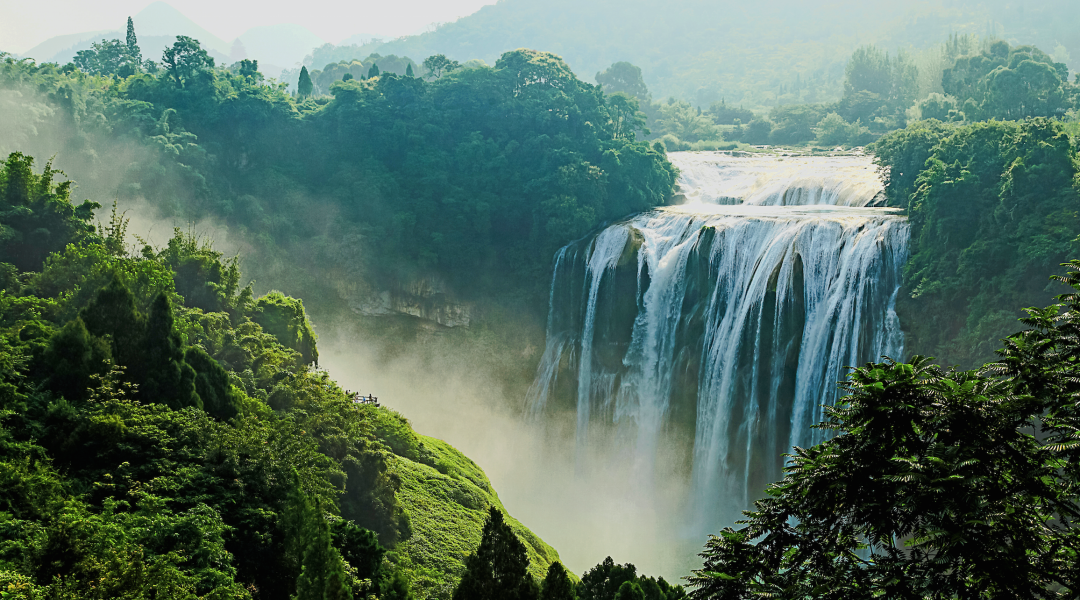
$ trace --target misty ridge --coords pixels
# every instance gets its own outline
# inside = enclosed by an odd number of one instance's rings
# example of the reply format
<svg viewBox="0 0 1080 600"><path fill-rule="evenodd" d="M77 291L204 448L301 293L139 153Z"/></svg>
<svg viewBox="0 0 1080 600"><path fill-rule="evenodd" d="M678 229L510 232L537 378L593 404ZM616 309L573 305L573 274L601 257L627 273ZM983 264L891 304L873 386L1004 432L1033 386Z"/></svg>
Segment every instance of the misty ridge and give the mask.
<svg viewBox="0 0 1080 600"><path fill-rule="evenodd" d="M1080 233L1080 39L1074 2L682 2L663 7L631 3L504 0L419 34L386 40L362 32L332 45L295 23L255 28L228 42L161 1L117 23L117 30L58 35L20 56L0 53L0 553L0 593L6 598L169 598L590 599L954 597L1069 598L1077 593L1080 418L1075 400Z"/></svg>

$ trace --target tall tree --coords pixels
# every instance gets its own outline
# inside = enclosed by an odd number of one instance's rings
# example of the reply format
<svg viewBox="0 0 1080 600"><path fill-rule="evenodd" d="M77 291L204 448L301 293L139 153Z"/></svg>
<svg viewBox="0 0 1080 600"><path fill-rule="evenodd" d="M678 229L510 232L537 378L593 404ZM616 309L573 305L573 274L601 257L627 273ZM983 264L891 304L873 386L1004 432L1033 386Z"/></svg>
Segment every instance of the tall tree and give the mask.
<svg viewBox="0 0 1080 600"><path fill-rule="evenodd" d="M297 95L301 98L309 97L312 93L313 89L313 84L306 66L302 66L297 85Z"/></svg>
<svg viewBox="0 0 1080 600"><path fill-rule="evenodd" d="M174 409L190 406L203 406L195 389L196 372L184 361L183 341L175 326L171 298L164 292L160 292L151 305L147 321L146 334L139 363L142 379L139 393L144 401L162 403Z"/></svg>
<svg viewBox="0 0 1080 600"><path fill-rule="evenodd" d="M466 570L453 595L453 600L537 600L539 593L536 583L528 573L528 558L526 548L505 521L501 511L492 505L485 523L479 547L465 561Z"/></svg>
<svg viewBox="0 0 1080 600"><path fill-rule="evenodd" d="M177 86L183 88L201 76L206 76L214 66L214 60L200 44L197 40L187 36L177 36L176 43L164 50L162 60L168 74Z"/></svg>
<svg viewBox="0 0 1080 600"><path fill-rule="evenodd" d="M437 80L447 73L460 68L460 64L456 61L451 60L442 54L436 54L425 59L422 64L425 69L427 78Z"/></svg>
<svg viewBox="0 0 1080 600"><path fill-rule="evenodd" d="M367 76L370 80L370 78L378 77L380 74L380 70L377 64L372 64L368 71Z"/></svg>
<svg viewBox="0 0 1080 600"><path fill-rule="evenodd" d="M602 86L605 93L622 92L636 98L640 101L646 103L651 100L651 96L643 79L641 69L628 62L616 62L603 72L597 73L595 81Z"/></svg>
<svg viewBox="0 0 1080 600"><path fill-rule="evenodd" d="M129 60L135 65L140 65L142 62L142 58L141 51L139 47L132 19L129 15L127 19L126 44L128 56Z"/></svg>
<svg viewBox="0 0 1080 600"><path fill-rule="evenodd" d="M540 600L576 600L574 584L569 577L567 571L560 562L553 562L550 566L541 587Z"/></svg>

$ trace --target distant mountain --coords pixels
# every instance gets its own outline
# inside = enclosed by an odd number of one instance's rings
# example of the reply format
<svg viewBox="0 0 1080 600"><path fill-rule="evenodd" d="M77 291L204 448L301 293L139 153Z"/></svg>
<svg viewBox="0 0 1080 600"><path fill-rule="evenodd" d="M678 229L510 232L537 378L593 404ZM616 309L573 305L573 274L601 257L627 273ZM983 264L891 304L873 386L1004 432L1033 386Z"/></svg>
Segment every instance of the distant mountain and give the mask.
<svg viewBox="0 0 1080 600"><path fill-rule="evenodd" d="M302 26L293 24L276 25L256 27L248 30L238 38L248 57L258 59L260 64L277 65L288 68L298 63L315 48L326 42L321 38ZM276 76L276 73L263 72L268 75Z"/></svg>
<svg viewBox="0 0 1080 600"><path fill-rule="evenodd" d="M107 30L101 30L99 31L87 32L57 36L49 39L28 50L23 56L35 58L41 60L48 60L52 57L84 41L96 41L102 39L105 35L113 33Z"/></svg>
<svg viewBox="0 0 1080 600"><path fill-rule="evenodd" d="M302 26L290 24L254 27L232 42L226 42L199 25L165 2L156 1L132 17L144 58L159 61L163 51L174 43L177 35L184 35L197 39L219 64L228 65L243 57L257 59L264 74L276 78L282 70L294 66L315 48L326 42ZM126 23L120 22L117 30L89 32L53 37L22 55L43 62L67 63L81 50L90 49L92 44L103 39L126 39Z"/></svg>
<svg viewBox="0 0 1080 600"><path fill-rule="evenodd" d="M705 106L724 97L729 102L766 107L787 89L811 86L816 92L802 100L819 101L838 97L846 59L858 45L873 43L893 51L900 47L925 48L944 40L951 33L995 34L1015 43L1033 43L1048 52L1080 58L1080 3L1075 0L1044 0L1035 4L1008 0L758 0L675 0L665 3L637 0L501 0L453 23L442 25L433 32L386 42L377 48L378 53L409 56L417 60L439 52L459 61L478 57L491 63L507 50L523 47L550 51L562 56L581 78L592 81L596 73L621 60L641 66L645 80L656 99L674 95Z"/></svg>

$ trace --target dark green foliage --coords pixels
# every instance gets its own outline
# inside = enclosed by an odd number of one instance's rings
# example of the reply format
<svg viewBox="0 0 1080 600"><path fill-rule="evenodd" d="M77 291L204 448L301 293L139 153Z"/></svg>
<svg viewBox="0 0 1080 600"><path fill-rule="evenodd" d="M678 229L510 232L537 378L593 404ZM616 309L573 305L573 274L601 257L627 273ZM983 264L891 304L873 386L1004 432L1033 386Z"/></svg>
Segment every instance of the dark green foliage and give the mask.
<svg viewBox="0 0 1080 600"><path fill-rule="evenodd" d="M484 526L481 542L476 551L465 560L466 570L453 595L453 600L523 600L536 599L540 593L537 584L528 573L528 559L525 547L505 521L499 509L492 506Z"/></svg>
<svg viewBox="0 0 1080 600"><path fill-rule="evenodd" d="M625 598L631 598L649 600L677 600L687 597L682 586L671 586L662 577L658 579L644 575L638 576L635 565L628 563L621 565L615 564L611 557L607 557L604 561L588 571L582 577L576 591L578 600L615 600Z"/></svg>
<svg viewBox="0 0 1080 600"><path fill-rule="evenodd" d="M493 67L461 69L452 61L431 60L424 79L384 75L406 72L407 58L370 56L370 63L331 63L293 98L279 88L230 69L211 70L195 42L181 39L171 48L161 75L138 74L123 85L106 88L81 75L53 74L31 64L4 62L0 83L38 80L58 93L66 85L79 95L100 94L100 103L56 105L57 114L78 124L99 123L100 127L56 125L58 138L84 136L72 148L98 147L119 142L133 146L135 162L122 170L121 195L170 198L155 205L166 212L196 220L215 215L261 254L289 269L282 277L313 297L334 297L333 278L320 275L330 265L349 266L380 287L400 286L420 277L442 280L448 293L468 300L499 293L542 306L553 251L603 222L664 203L670 197L675 174L660 148L635 140L645 130L632 100L605 96L599 88L578 80L563 61L548 53L520 50L509 53ZM179 274L176 291L194 306L219 311L218 290L190 288L186 269L198 270L203 259L196 255L190 267L170 259ZM362 75L375 63L384 76L362 81ZM340 81L347 71L355 79Z"/></svg>
<svg viewBox="0 0 1080 600"><path fill-rule="evenodd" d="M88 200L76 207L70 202L71 182L53 183L53 177L58 173L49 161L40 175L33 173L33 159L17 151L7 156L0 172L0 262L10 263L22 271L39 270L49 253L61 250L70 241L79 241L93 236L94 228L90 223L93 211L101 206Z"/></svg>
<svg viewBox="0 0 1080 600"><path fill-rule="evenodd" d="M386 551L379 542L377 535L373 532L358 526L355 522L344 519L338 519L331 522L330 528L334 547L338 549L343 559L356 570L356 576L360 579L367 579L377 583L381 578L381 569Z"/></svg>
<svg viewBox="0 0 1080 600"><path fill-rule="evenodd" d="M773 485L737 531L729 528L707 542L704 567L691 578L694 598L747 598L767 591L780 598L962 597L971 598L1066 598L1077 579L1075 556L1080 540L1071 526L1076 518L1076 483L1060 470L1067 460L1052 426L1039 424L1039 412L1054 405L1046 423L1075 422L1075 407L1064 409L1052 396L1030 395L1031 371L1056 380L1060 375L1043 372L1056 361L1035 362L1026 343L1002 371L1013 377L995 378L988 373L943 371L918 356L909 364L887 362L856 369L846 385L850 395L829 412L823 427L839 433L833 440L806 450L797 449L783 481ZM1074 433L1061 431L1070 441Z"/></svg>
<svg viewBox="0 0 1080 600"><path fill-rule="evenodd" d="M193 405L202 408L202 402L195 390L195 372L184 360L183 343L175 326L172 303L168 295L161 293L155 298L149 312L141 359L133 365L134 376L142 378L138 396L145 401L165 404L174 410Z"/></svg>
<svg viewBox="0 0 1080 600"><path fill-rule="evenodd" d="M239 392L234 389L228 373L224 368L201 348L197 347L188 347L184 355L184 361L194 372L195 392L200 400L202 408L209 414L220 420L226 420L236 417L239 413L242 402L242 398Z"/></svg>
<svg viewBox="0 0 1080 600"><path fill-rule="evenodd" d="M110 340L112 358L119 364L129 367L137 365L145 358L142 345L146 335L146 320L135 304L135 298L118 273L114 273L110 282L98 292L90 303L79 312L80 316L88 331L95 336Z"/></svg>
<svg viewBox="0 0 1080 600"><path fill-rule="evenodd" d="M570 579L566 570L560 562L553 562L550 566L541 586L540 596L540 600L575 600L576 598L574 583Z"/></svg>
<svg viewBox="0 0 1080 600"><path fill-rule="evenodd" d="M925 598L1074 598L1080 575L1080 511L1077 507L1080 496L1080 415L1076 401L1080 350L1080 261L1071 261L1067 275L1054 278L1073 289L1047 309L1026 309L1025 330L1006 339L998 361L975 371L945 370L916 355L909 364L888 361L855 369L844 386L849 395L827 411L827 420L821 426L837 436L811 449L796 449L782 481L769 487L767 499L759 501L738 530L728 528L706 545L704 567L691 578L694 598L747 598L765 593L781 598Z"/></svg>
<svg viewBox="0 0 1080 600"><path fill-rule="evenodd" d="M138 43L132 18L130 16L127 18L126 43L127 55L133 65L137 66L142 64L142 55Z"/></svg>
<svg viewBox="0 0 1080 600"><path fill-rule="evenodd" d="M287 518L291 524L289 531L291 539L288 543L292 551L299 556L300 572L296 582L295 600L349 600L353 598L351 586L346 577L341 555L332 544L329 525L320 506L311 502L295 485L286 509Z"/></svg>
<svg viewBox="0 0 1080 600"><path fill-rule="evenodd" d="M187 88L197 83L206 86L213 80L212 70L214 66L214 60L201 46L197 40L186 36L177 36L177 41L165 50L162 57L162 64L166 70L167 76L172 79L175 85L182 88Z"/></svg>
<svg viewBox="0 0 1080 600"><path fill-rule="evenodd" d="M405 76L408 77L414 77L414 71L411 63L407 65L406 70Z"/></svg>
<svg viewBox="0 0 1080 600"><path fill-rule="evenodd" d="M305 65L301 69L297 85L297 93L299 97L304 98L309 96L312 94L313 86L311 78Z"/></svg>
<svg viewBox="0 0 1080 600"><path fill-rule="evenodd" d="M42 365L49 374L43 383L43 387L64 398L74 401L84 401L88 399L95 377L104 375L109 359L109 349L101 340L90 335L81 319L75 318L53 335L42 358Z"/></svg>
<svg viewBox="0 0 1080 600"><path fill-rule="evenodd" d="M387 472L387 453L366 416L384 409L357 410L327 375L302 368L302 358L251 321L256 309L249 290L237 290L238 271L209 247L178 232L166 249L145 248L138 257L126 254L122 242L126 225L115 213L102 238L84 235L78 216L69 212L59 253L50 256L40 274L8 268L0 306L0 580L49 598L248 598L257 589L259 599L289 599L303 573L303 597L347 598L385 586L384 598L409 598L405 571L389 563L373 534L338 518L333 535L323 510L358 515L392 544L409 536L408 520L395 495L397 484ZM290 413L275 414L264 402L273 392L288 395ZM207 306L226 312L210 312L183 305L174 285ZM13 234L24 235L32 220L7 223ZM297 308L288 298L277 304Z"/></svg>
<svg viewBox="0 0 1080 600"><path fill-rule="evenodd" d="M645 600L645 596L637 582L625 581L620 586L615 595L614 600Z"/></svg>
<svg viewBox="0 0 1080 600"><path fill-rule="evenodd" d="M380 71L377 64L372 64L368 71L367 76L368 78L372 78L380 76Z"/></svg>
<svg viewBox="0 0 1080 600"><path fill-rule="evenodd" d="M896 306L907 336L906 345L970 368L991 358L1000 341L1015 325L1019 307L1030 306L1055 289L1046 282L1058 264L1077 251L1074 240L1080 233L1076 207L1078 201L1076 147L1060 123L1041 118L1023 122L991 122L952 127L935 122L917 123L882 139L873 147L879 164L888 167L887 193L891 204L907 208L911 227L911 255L904 272L904 284Z"/></svg>

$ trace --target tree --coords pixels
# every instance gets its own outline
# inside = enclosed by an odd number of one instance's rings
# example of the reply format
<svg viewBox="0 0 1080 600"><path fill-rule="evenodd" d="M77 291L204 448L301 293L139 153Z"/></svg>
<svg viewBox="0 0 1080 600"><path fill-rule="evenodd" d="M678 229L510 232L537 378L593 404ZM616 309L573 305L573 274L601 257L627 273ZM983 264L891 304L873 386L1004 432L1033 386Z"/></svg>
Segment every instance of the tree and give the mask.
<svg viewBox="0 0 1080 600"><path fill-rule="evenodd" d="M606 102L613 132L613 138L634 142L638 130L647 136L650 132L646 125L646 117L639 109L638 99L621 92L616 92L606 97Z"/></svg>
<svg viewBox="0 0 1080 600"><path fill-rule="evenodd" d="M644 103L651 101L651 96L643 79L641 69L628 62L616 62L603 72L597 73L595 80L603 89L605 93L610 94L620 92L627 94Z"/></svg>
<svg viewBox="0 0 1080 600"><path fill-rule="evenodd" d="M720 133L715 123L708 117L702 114L688 103L684 101L674 101L663 105L660 110L661 117L658 124L660 133L671 134L683 141L689 142L720 139Z"/></svg>
<svg viewBox="0 0 1080 600"><path fill-rule="evenodd" d="M306 66L302 66L297 85L297 95L301 98L309 97L312 93L313 87L312 81Z"/></svg>
<svg viewBox="0 0 1080 600"><path fill-rule="evenodd" d="M141 65L142 61L141 51L139 47L132 19L129 15L127 21L126 42L127 56L133 65Z"/></svg>
<svg viewBox="0 0 1080 600"><path fill-rule="evenodd" d="M202 407L207 413L220 420L226 421L235 417L239 414L242 402L241 395L233 386L227 371L201 348L193 345L185 350L184 361L195 373L195 391L202 403Z"/></svg>
<svg viewBox="0 0 1080 600"><path fill-rule="evenodd" d="M255 313L252 320L259 324L265 331L275 336L282 345L300 353L305 364L318 364L317 337L312 328L300 299L286 296L280 292L274 291L258 299L255 305Z"/></svg>
<svg viewBox="0 0 1080 600"><path fill-rule="evenodd" d="M177 86L183 88L201 76L205 77L214 66L214 59L203 49L198 41L188 36L177 36L177 40L172 46L165 49L163 53L162 62L168 74Z"/></svg>
<svg viewBox="0 0 1080 600"><path fill-rule="evenodd" d="M406 77L414 77L414 72L413 68L412 63L409 63L406 68L406 74L405 72Z"/></svg>
<svg viewBox="0 0 1080 600"><path fill-rule="evenodd" d="M42 358L46 370L49 374L42 386L71 401L83 401L89 398L95 375L102 375L107 370L109 353L106 345L89 334L81 318L75 318L52 336Z"/></svg>
<svg viewBox="0 0 1080 600"><path fill-rule="evenodd" d="M541 587L540 600L576 600L574 585L569 577L565 568L558 562L553 562L550 566Z"/></svg>
<svg viewBox="0 0 1080 600"><path fill-rule="evenodd" d="M524 545L505 522L501 511L492 505L485 523L479 547L465 560L465 572L453 595L453 600L534 600L540 595L536 583L528 573L528 556Z"/></svg>
<svg viewBox="0 0 1080 600"><path fill-rule="evenodd" d="M202 407L202 402L196 391L195 383L196 377L195 371L184 360L183 341L174 324L173 306L168 293L160 292L151 305L147 320L145 338L135 374L141 377L139 395L145 401L165 404L174 409L190 406ZM216 388L219 382L210 381L209 385ZM222 399L221 410L226 410L224 405L226 401ZM214 376L208 372L209 379Z"/></svg>
<svg viewBox="0 0 1080 600"><path fill-rule="evenodd" d="M81 310L79 315L89 333L95 336L109 339L111 344L111 354L113 361L120 365L130 368L142 359L142 343L145 336L146 325L145 318L136 307L134 296L125 284L118 273L114 273L110 282L99 291L88 305Z"/></svg>
<svg viewBox="0 0 1080 600"><path fill-rule="evenodd" d="M727 528L710 538L703 553L704 566L690 578L694 598L747 598L761 594L782 598L999 598L1074 597L1080 570L1075 558L1080 546L1076 457L1080 454L1079 415L1073 398L1079 390L1075 357L1080 356L1080 292L1066 296L1066 314L1058 316L1062 306L1029 310L1029 330L1008 339L1002 361L978 371L944 370L917 356L908 364L889 361L854 369L844 387L849 394L828 411L823 427L837 436L810 449L796 448L782 481L773 485L737 529ZM1063 280L1080 291L1080 261Z"/></svg>
<svg viewBox="0 0 1080 600"><path fill-rule="evenodd" d="M629 581L625 581L619 587L615 595L614 600L645 600L645 596L640 586L635 582Z"/></svg>
<svg viewBox="0 0 1080 600"><path fill-rule="evenodd" d="M282 528L285 535L285 551L290 565L298 572L293 600L349 600L353 598L351 585L344 569L342 556L333 545L330 527L318 502L314 502L301 490L299 477L294 471L293 480L286 503Z"/></svg>
<svg viewBox="0 0 1080 600"><path fill-rule="evenodd" d="M367 76L369 79L377 77L380 75L380 70L377 64L372 64L368 71Z"/></svg>
<svg viewBox="0 0 1080 600"><path fill-rule="evenodd" d="M437 80L447 73L460 68L460 64L456 61L451 60L442 54L436 54L425 59L422 64L426 73L425 77L429 79L433 79Z"/></svg>

